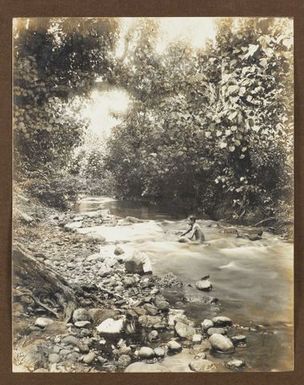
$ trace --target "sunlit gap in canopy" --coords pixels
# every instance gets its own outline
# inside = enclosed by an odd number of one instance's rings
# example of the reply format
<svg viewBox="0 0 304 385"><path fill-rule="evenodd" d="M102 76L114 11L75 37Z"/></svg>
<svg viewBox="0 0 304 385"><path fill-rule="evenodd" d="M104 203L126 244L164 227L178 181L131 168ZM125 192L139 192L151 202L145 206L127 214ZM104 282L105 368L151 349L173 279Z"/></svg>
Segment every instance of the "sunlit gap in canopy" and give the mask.
<svg viewBox="0 0 304 385"><path fill-rule="evenodd" d="M82 111L82 116L89 121L88 133L103 139L107 139L111 134L113 128L122 122L127 112L131 105L131 99L127 91L121 88L108 86L108 84L104 82L96 82L96 89L93 89L87 102Z"/></svg>
<svg viewBox="0 0 304 385"><path fill-rule="evenodd" d="M154 18L150 18L158 23L159 27L159 35L155 47L155 51L160 54L164 52L170 44L181 40L193 48L203 48L208 40L213 40L216 33L216 22L219 18L201 17L156 17ZM139 22L140 18L133 17L119 18L120 28L120 37L116 49L116 55L118 58L122 57L125 51L125 38L128 32L130 32L135 25Z"/></svg>

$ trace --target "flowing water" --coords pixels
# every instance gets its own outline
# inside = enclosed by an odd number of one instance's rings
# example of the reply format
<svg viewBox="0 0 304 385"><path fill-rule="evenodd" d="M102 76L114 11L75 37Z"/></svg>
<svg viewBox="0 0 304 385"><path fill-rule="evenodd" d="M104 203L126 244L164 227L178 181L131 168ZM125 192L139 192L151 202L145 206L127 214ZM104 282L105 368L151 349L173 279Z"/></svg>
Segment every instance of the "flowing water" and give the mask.
<svg viewBox="0 0 304 385"><path fill-rule="evenodd" d="M186 228L186 222L169 209L165 211L153 206L101 197L99 198L87 198L79 202L77 209L79 213L103 209L108 209L111 214L121 217L133 216L142 219L144 222L121 226L99 226L83 229L83 233L104 235L108 242L124 243L124 248L142 251L148 254L151 260L154 273L160 276L172 271L184 284L184 294L190 301L185 308L187 315L199 324L204 318L219 314L229 316L236 323L246 327L239 330L241 334L247 334L248 348L234 354L246 360L249 370L267 371L292 369L293 351L293 244L284 241L279 237L264 232L262 240L254 241L235 237L235 234L225 233L223 227L210 220L199 221L205 235L207 244L179 243L177 232ZM195 281L208 274L213 285L212 296L219 299L219 303L214 305L203 304L204 293L195 290ZM169 300L180 295L178 291L171 290L167 293Z"/></svg>

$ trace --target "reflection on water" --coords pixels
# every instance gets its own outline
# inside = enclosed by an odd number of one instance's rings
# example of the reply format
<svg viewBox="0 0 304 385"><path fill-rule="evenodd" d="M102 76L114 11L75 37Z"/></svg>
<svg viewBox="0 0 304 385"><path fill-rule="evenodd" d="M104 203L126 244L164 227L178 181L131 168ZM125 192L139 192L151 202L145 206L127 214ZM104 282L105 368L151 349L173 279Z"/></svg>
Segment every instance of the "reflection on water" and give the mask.
<svg viewBox="0 0 304 385"><path fill-rule="evenodd" d="M176 214L166 213L151 205L140 206L133 202L115 200L107 198L94 198L81 201L78 207L79 212L102 209L108 209L112 214L123 217L132 216L146 220L142 223L125 226L108 227L102 226L82 230L87 233L96 232L106 237L108 241L120 240L127 243L123 246L145 252L151 257L154 272L160 276L171 271L184 282L185 295L194 300L186 308L187 314L199 323L206 317L220 313L228 315L237 323L243 325L264 325L268 332L249 333L247 340L252 349L244 349L241 356L249 361L253 370L289 370L292 359L293 317L293 245L283 241L278 237L266 233L262 240L254 242L223 233L213 221L199 221L207 239L208 245L183 244L178 242L176 232L185 228L185 221L177 220ZM219 306L204 305L201 301L203 294L194 288L195 281L209 273L213 286L212 295L220 300Z"/></svg>
<svg viewBox="0 0 304 385"><path fill-rule="evenodd" d="M138 202L125 200L119 201L111 198L105 197L97 198L99 197L91 197L80 201L77 205L76 210L80 212L93 211L100 209L109 209L112 214L121 217L131 216L142 219L147 220L175 219L179 219L184 218L187 214L186 210L184 213L180 208L178 210L173 206L163 204L161 207L151 203L143 203L139 204Z"/></svg>

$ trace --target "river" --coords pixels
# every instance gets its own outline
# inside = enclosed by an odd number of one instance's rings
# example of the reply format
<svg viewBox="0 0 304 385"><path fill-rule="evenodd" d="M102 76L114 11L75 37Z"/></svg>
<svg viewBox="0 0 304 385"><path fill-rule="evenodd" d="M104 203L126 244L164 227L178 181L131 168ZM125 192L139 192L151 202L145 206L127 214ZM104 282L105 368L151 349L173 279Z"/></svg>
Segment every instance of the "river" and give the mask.
<svg viewBox="0 0 304 385"><path fill-rule="evenodd" d="M148 254L151 260L154 273L160 276L172 271L184 284L184 295L192 300L185 307L186 314L198 323L217 314L226 315L233 319L235 323L241 325L240 332L247 335L248 348L242 350L241 356L248 363L248 370L261 371L291 370L293 355L293 245L270 233L264 233L262 240L254 241L237 237L223 231L224 227L213 221L207 220L199 221L206 237L207 245L185 244L177 242L176 232L186 228L186 221L170 209L162 210L155 206L101 197L81 199L76 209L79 213L98 210L108 210L113 215L124 217L130 216L142 219L143 223L137 223L127 226L98 226L81 231L88 234L101 234L111 243L124 243L124 247L143 251ZM218 304L208 305L201 303L204 294L195 289L195 281L208 274L213 285L212 296L220 299ZM169 299L180 294L177 290L166 293Z"/></svg>

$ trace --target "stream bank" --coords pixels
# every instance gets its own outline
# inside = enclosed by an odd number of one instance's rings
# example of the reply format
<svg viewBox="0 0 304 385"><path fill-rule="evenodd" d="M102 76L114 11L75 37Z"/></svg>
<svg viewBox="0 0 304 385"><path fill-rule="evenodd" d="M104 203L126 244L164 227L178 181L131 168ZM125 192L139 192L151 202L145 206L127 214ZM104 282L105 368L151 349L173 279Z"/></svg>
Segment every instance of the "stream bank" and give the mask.
<svg viewBox="0 0 304 385"><path fill-rule="evenodd" d="M236 240L231 227L211 221L201 223L208 240L209 246L188 245L176 243L176 232L183 228L185 222L174 220L164 213L145 214L145 219L138 213L134 216L118 207L117 201L103 198L88 198L81 201L77 210L63 214L47 210L38 221L32 211L27 214L34 220L20 226L15 238L20 242L28 245L34 256L64 276L71 285L84 287L88 298L80 298L78 316L73 317L67 324L54 320L44 310L31 304L21 310L15 301L15 360L16 368L25 371L146 371L219 371L242 370L250 371L273 370L286 370L290 368L292 331L291 302L287 299L291 295L292 245L267 233L262 241L253 242L241 238ZM153 274L126 270L125 260L134 254L139 255L146 254L151 263ZM225 354L219 354L210 344L211 326L216 326L215 334L223 334L232 345ZM194 283L207 273L210 277L214 289L209 292L197 291ZM99 333L98 328L105 320L111 328L120 324L124 326L116 333ZM207 326L205 319L213 320L218 316L225 316L232 320ZM27 356L34 357L29 363L24 363L24 346L28 349ZM52 319L47 325L41 327L41 318ZM280 258L279 264L273 265L275 258ZM121 211L118 216L113 205ZM240 361L228 364L233 358ZM269 287L277 283L270 292ZM28 211L32 207L28 201ZM255 283L248 281L249 276Z"/></svg>

